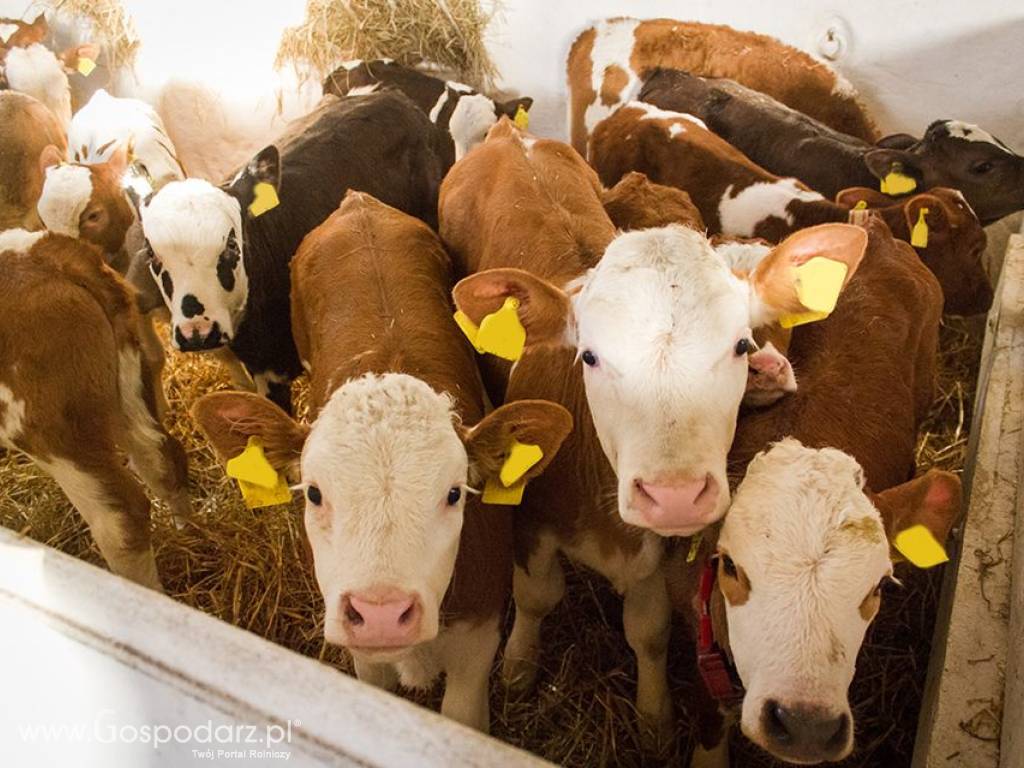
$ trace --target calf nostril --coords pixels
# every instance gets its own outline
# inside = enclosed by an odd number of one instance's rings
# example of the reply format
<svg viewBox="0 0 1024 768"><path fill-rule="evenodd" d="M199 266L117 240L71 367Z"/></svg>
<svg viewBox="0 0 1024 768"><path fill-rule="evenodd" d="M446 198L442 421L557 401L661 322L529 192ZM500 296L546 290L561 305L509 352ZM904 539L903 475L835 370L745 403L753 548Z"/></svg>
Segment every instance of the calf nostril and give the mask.
<svg viewBox="0 0 1024 768"><path fill-rule="evenodd" d="M637 477L633 482L634 487L641 497L655 503L653 497L648 492L645 487L643 480Z"/></svg>
<svg viewBox="0 0 1024 768"><path fill-rule="evenodd" d="M786 715L785 711L779 703L773 700L769 700L765 705L764 712L764 728L768 736L774 741L780 743L788 743L793 739L785 723Z"/></svg>
<svg viewBox="0 0 1024 768"><path fill-rule="evenodd" d="M364 622L363 616L352 606L350 602L347 601L344 609L345 618L354 626L361 626Z"/></svg>
<svg viewBox="0 0 1024 768"><path fill-rule="evenodd" d="M402 625L408 624L412 619L415 613L415 603L413 603L404 611L402 613L399 618L399 624Z"/></svg>
<svg viewBox="0 0 1024 768"><path fill-rule="evenodd" d="M845 745L848 739L850 724L850 719L845 713L836 720L836 729L828 741L827 747L837 749Z"/></svg>

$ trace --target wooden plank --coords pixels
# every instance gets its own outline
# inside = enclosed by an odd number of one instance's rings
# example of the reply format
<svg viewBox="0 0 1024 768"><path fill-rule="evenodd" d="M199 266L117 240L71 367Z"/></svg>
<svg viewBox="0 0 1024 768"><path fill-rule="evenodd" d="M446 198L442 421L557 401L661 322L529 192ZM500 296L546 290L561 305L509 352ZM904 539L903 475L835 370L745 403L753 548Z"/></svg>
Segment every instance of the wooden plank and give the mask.
<svg viewBox="0 0 1024 768"><path fill-rule="evenodd" d="M1016 234L1010 238L997 289L996 302L988 318L974 424L964 478L969 500L961 536L946 573L915 750L914 768L948 768L952 766L995 768L999 765L1001 734L1007 745L1020 738L1021 719L1009 732L1003 731L1004 689L1010 633L1011 579L1015 525L1023 501L1020 486L1024 453L1024 237ZM1020 757L1009 750L1002 768L1021 768ZM1018 640L1011 649L1017 656L1024 647ZM1021 603L1020 591L1024 581L1017 581L1017 603Z"/></svg>
<svg viewBox="0 0 1024 768"><path fill-rule="evenodd" d="M509 766L536 767L550 764L396 697L370 687L338 671L80 561L0 528L0 678L5 695L0 698L0 735L6 765L235 765L247 762L309 766Z"/></svg>

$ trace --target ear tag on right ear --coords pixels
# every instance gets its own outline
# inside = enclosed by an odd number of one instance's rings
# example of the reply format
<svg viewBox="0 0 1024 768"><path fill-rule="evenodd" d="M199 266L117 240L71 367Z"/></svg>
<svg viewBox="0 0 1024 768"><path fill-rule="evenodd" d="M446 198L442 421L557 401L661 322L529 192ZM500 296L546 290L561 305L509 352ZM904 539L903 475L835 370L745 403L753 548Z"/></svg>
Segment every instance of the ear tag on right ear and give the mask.
<svg viewBox="0 0 1024 768"><path fill-rule="evenodd" d="M525 490L526 482L520 482L510 487L505 487L498 481L492 478L487 481L481 498L484 503L499 505L515 506L520 504Z"/></svg>
<svg viewBox="0 0 1024 768"><path fill-rule="evenodd" d="M918 219L912 228L911 237L911 245L918 248L927 248L929 231L925 216L930 210L926 207L922 207L919 211Z"/></svg>
<svg viewBox="0 0 1024 768"><path fill-rule="evenodd" d="M279 475L266 458L260 439L252 435L247 441L247 445L241 454L229 460L226 465L226 475L237 480L247 507L256 508L291 502L291 492L284 477Z"/></svg>
<svg viewBox="0 0 1024 768"><path fill-rule="evenodd" d="M502 484L507 488L518 482L528 470L538 463L543 457L543 452L539 445L521 443L514 439L507 457L499 473L499 478Z"/></svg>
<svg viewBox="0 0 1024 768"><path fill-rule="evenodd" d="M276 188L271 184L267 182L257 182L254 186L253 190L254 196L253 202L249 205L249 211L252 216L257 217L278 206L280 201L279 200Z"/></svg>
<svg viewBox="0 0 1024 768"><path fill-rule="evenodd" d="M795 287L798 299L807 308L806 312L780 316L779 323L784 329L824 319L833 311L843 286L848 270L847 264L820 256L813 258L794 269L795 277Z"/></svg>
<svg viewBox="0 0 1024 768"><path fill-rule="evenodd" d="M501 308L482 319L476 339L476 346L483 351L513 362L519 360L525 346L526 332L519 319L517 310L519 306L519 300L511 296L506 298Z"/></svg>
<svg viewBox="0 0 1024 768"><path fill-rule="evenodd" d="M880 189L882 193L895 196L904 195L915 190L917 186L916 180L912 177L902 173L902 165L898 163L894 163L891 168L889 173L881 180Z"/></svg>
<svg viewBox="0 0 1024 768"><path fill-rule="evenodd" d="M79 57L76 64L76 68L78 72L87 77L94 71L97 65L95 61L87 57Z"/></svg>
<svg viewBox="0 0 1024 768"><path fill-rule="evenodd" d="M529 125L529 115L527 110L520 104L517 108L513 121L514 125L521 130L526 131Z"/></svg>
<svg viewBox="0 0 1024 768"><path fill-rule="evenodd" d="M457 310L453 316L458 326L463 332L478 353L483 354L484 350L479 345L477 339L479 332L479 327L474 323L470 317L460 310Z"/></svg>
<svg viewBox="0 0 1024 768"><path fill-rule="evenodd" d="M897 533L893 541L894 547L910 562L919 568L926 569L947 562L949 558L944 548L935 538L929 529L923 525L917 524Z"/></svg>

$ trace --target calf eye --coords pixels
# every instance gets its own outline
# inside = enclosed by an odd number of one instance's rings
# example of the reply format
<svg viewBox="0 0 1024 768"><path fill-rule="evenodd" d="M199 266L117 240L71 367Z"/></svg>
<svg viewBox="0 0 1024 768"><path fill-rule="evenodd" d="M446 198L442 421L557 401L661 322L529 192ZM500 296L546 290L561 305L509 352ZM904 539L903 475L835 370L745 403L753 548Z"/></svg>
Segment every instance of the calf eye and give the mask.
<svg viewBox="0 0 1024 768"><path fill-rule="evenodd" d="M751 340L747 338L742 338L737 341L735 348L735 353L737 357L748 354L751 349Z"/></svg>
<svg viewBox="0 0 1024 768"><path fill-rule="evenodd" d="M734 562L730 556L723 554L721 557L723 571L729 578L738 578L738 573Z"/></svg>
<svg viewBox="0 0 1024 768"><path fill-rule="evenodd" d="M991 161L983 161L975 164L971 169L972 173L981 174L985 174L989 172L993 169L994 165Z"/></svg>
<svg viewBox="0 0 1024 768"><path fill-rule="evenodd" d="M596 356L592 351L588 349L583 351L581 355L581 359L587 366L592 367L596 367L598 363L598 360Z"/></svg>
<svg viewBox="0 0 1024 768"><path fill-rule="evenodd" d="M451 488L448 493L447 498L447 503L449 506L453 506L458 503L461 498L462 494L462 489L456 486Z"/></svg>
<svg viewBox="0 0 1024 768"><path fill-rule="evenodd" d="M306 495L309 502L316 506L320 506L322 503L322 495L320 489L313 485L309 485L306 490Z"/></svg>

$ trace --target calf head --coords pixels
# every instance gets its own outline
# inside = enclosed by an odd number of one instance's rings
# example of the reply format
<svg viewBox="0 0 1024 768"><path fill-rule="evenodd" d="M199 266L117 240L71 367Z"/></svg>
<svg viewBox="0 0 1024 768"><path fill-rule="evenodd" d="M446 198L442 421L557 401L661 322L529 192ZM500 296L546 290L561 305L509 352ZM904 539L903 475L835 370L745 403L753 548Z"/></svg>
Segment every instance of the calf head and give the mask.
<svg viewBox="0 0 1024 768"><path fill-rule="evenodd" d="M227 184L217 187L204 180L194 179L171 182L162 187L142 209L142 222L150 268L171 313L173 343L178 350L191 351L215 349L230 342L243 319L249 291L249 275L246 262L248 225L255 215L276 215L275 211L253 213L251 206L256 198L256 184L270 184L277 192L280 182L280 157L276 147L270 146L261 151Z"/></svg>
<svg viewBox="0 0 1024 768"><path fill-rule="evenodd" d="M571 416L557 404L524 400L500 407L471 429L462 426L449 397L406 374L383 374L350 380L333 393L311 426L301 426L268 401L253 394L224 392L208 395L195 404L194 416L224 460L240 453L250 436L260 437L269 461L282 471L298 468L305 497L305 525L313 553L316 575L325 603L325 639L373 660L388 660L437 635L441 603L453 573L464 516L475 512L477 500L466 502L471 486L498 474L511 439L540 445L545 457L525 474L528 479L543 471L571 429Z"/></svg>
<svg viewBox="0 0 1024 768"><path fill-rule="evenodd" d="M455 149L455 159L459 160L473 147L484 141L490 129L504 114L513 119L520 107L528 111L532 103L532 98L526 97L504 102L498 102L459 83L447 82L445 95L441 97L453 106L449 108L443 106L437 114L431 114L431 118L441 127L449 130Z"/></svg>
<svg viewBox="0 0 1024 768"><path fill-rule="evenodd" d="M101 248L107 255L108 261L123 248L128 230L136 221L135 212L125 193L124 178L128 163L128 147L124 144L104 163L92 165L62 162L59 150L51 144L43 150L40 160L45 176L42 192L37 207L40 218L48 230L90 242Z"/></svg>
<svg viewBox="0 0 1024 768"><path fill-rule="evenodd" d="M788 438L755 457L736 492L718 542L719 589L724 599L730 650L746 691L742 707L741 727L746 736L781 760L805 764L843 759L852 750L854 725L847 695L864 635L880 606L882 586L892 575L892 556L887 538L918 523L926 526L938 542L944 542L959 513L960 484L956 475L935 471L873 497L865 491L862 469L852 457L833 448L812 449Z"/></svg>
<svg viewBox="0 0 1024 768"><path fill-rule="evenodd" d="M1009 214L1024 208L1024 158L1010 150L1004 143L978 126L954 120L940 120L931 124L922 139L907 147L881 147L868 151L864 159L870 171L880 179L885 177L897 162L902 166L903 172L914 177L920 188L949 187L961 191L983 225L989 224Z"/></svg>
<svg viewBox="0 0 1024 768"><path fill-rule="evenodd" d="M898 236L908 238L925 209L924 219L928 229L927 246L915 248L923 262L938 279L944 293L944 312L956 315L970 315L987 312L992 303L994 292L983 261L987 240L985 232L977 218L959 191L940 187L900 200L892 198L877 191L860 187L843 190L837 195L836 202L850 209L863 200L871 208L883 208L886 221Z"/></svg>
<svg viewBox="0 0 1024 768"><path fill-rule="evenodd" d="M725 460L734 434L738 409L747 381L752 328L771 322L784 313L804 311L796 293L795 267L818 255L844 262L852 276L866 249L867 233L855 226L836 224L801 230L776 247L750 272L733 272L702 234L681 225L624 233L614 239L596 267L563 289L519 269L494 269L461 280L454 290L455 302L475 323L500 307L508 295L519 299L518 315L527 332L527 345L564 342L579 349L587 400L601 445L618 478L618 510L623 521L666 535L690 535L721 518L729 502Z"/></svg>

